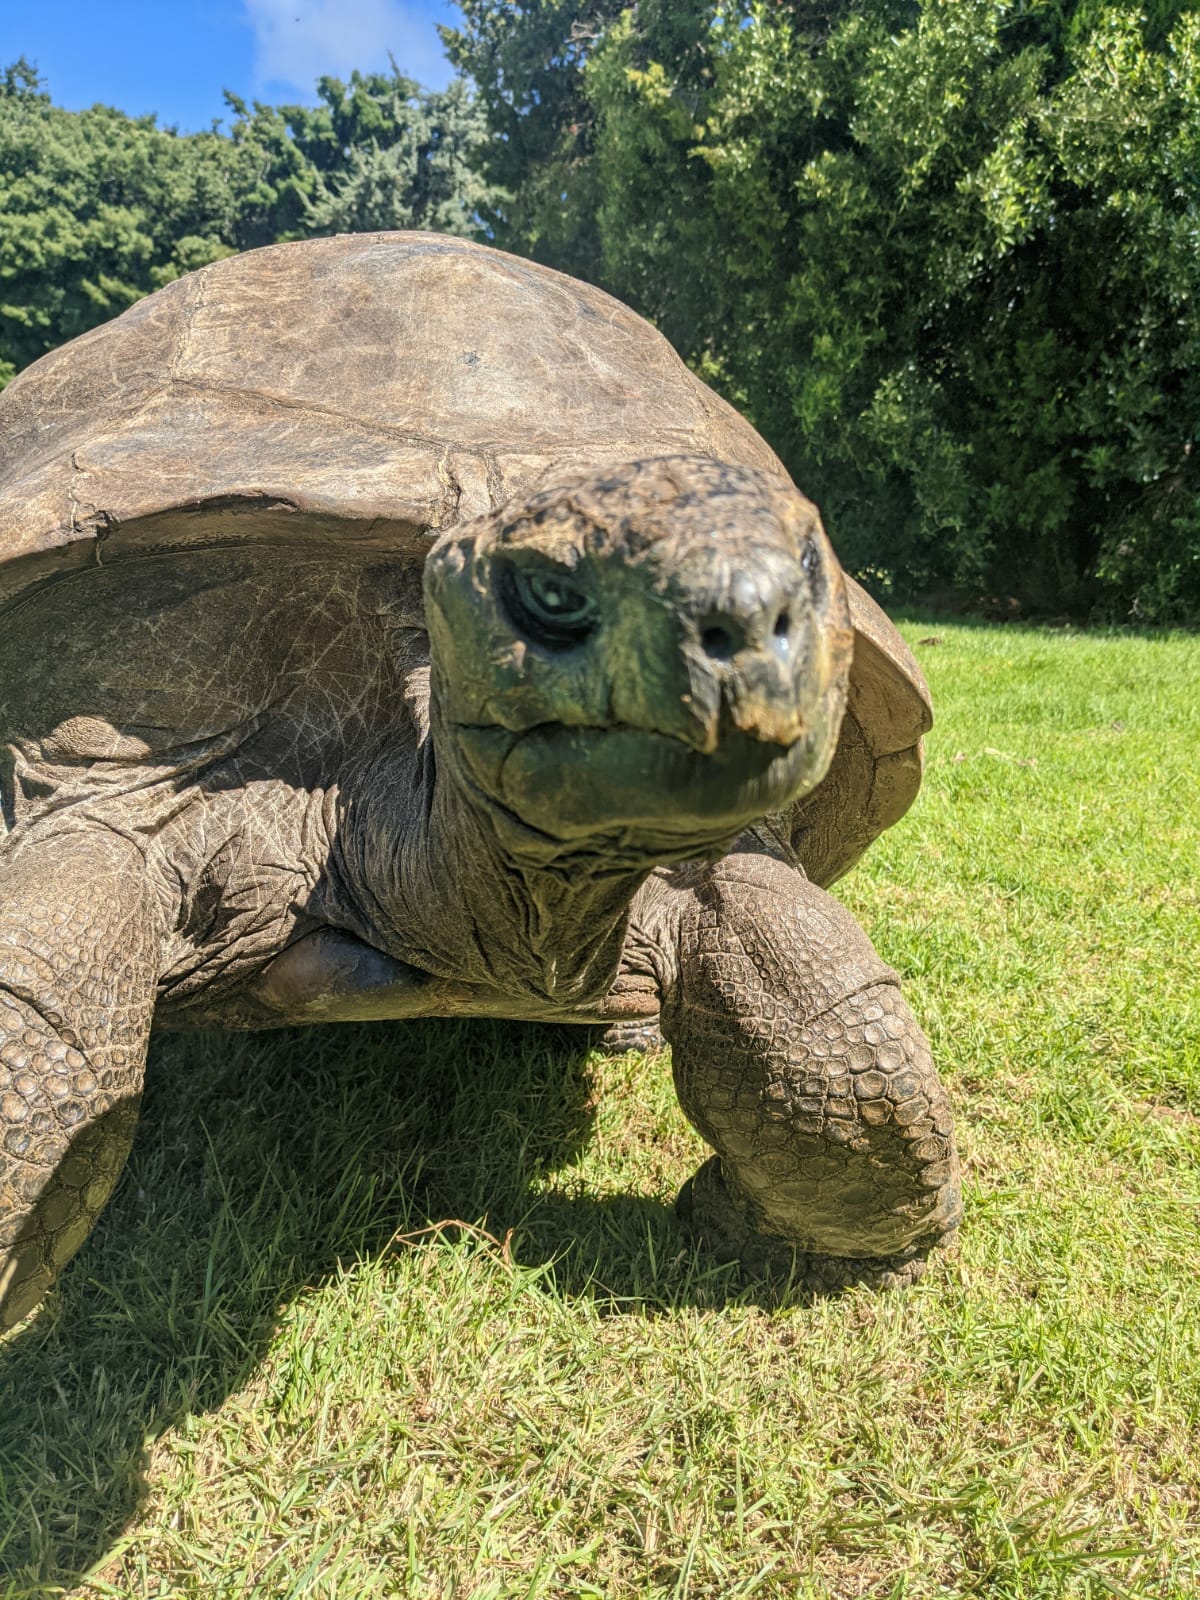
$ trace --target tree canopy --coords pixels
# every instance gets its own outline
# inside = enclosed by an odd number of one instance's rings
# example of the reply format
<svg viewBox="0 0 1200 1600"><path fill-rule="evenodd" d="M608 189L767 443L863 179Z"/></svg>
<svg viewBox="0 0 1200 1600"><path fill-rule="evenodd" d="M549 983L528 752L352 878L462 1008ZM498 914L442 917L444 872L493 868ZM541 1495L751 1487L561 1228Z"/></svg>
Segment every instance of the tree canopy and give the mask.
<svg viewBox="0 0 1200 1600"><path fill-rule="evenodd" d="M648 0L626 9L598 0L589 13L548 0L459 0L465 23L450 39L453 58L476 79L494 135L487 171L516 197L491 217L501 242L599 282L657 322L692 364L749 414L822 508L843 556L884 589L957 595L977 602L1166 619L1200 615L1200 56L1200 20L1190 4L1104 4L1097 0L858 0L736 4Z"/></svg>

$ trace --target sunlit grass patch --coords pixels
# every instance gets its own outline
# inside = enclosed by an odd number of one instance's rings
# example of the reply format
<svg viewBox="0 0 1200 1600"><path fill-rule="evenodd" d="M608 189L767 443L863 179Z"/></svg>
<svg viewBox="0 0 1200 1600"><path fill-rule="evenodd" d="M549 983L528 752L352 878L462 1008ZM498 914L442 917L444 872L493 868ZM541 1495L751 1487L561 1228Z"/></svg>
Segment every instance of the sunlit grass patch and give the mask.
<svg viewBox="0 0 1200 1600"><path fill-rule="evenodd" d="M903 977L956 1098L967 1179L962 1247L911 1293L780 1304L705 1260L679 1233L670 1202L704 1152L676 1111L665 1059L603 1061L567 1031L448 1024L169 1039L156 1045L139 1143L112 1207L45 1310L0 1349L0 1595L229 1597L801 1597L1193 1600L1200 1591L1200 990L1199 642L919 624L910 629L939 708L921 801L838 890Z"/></svg>

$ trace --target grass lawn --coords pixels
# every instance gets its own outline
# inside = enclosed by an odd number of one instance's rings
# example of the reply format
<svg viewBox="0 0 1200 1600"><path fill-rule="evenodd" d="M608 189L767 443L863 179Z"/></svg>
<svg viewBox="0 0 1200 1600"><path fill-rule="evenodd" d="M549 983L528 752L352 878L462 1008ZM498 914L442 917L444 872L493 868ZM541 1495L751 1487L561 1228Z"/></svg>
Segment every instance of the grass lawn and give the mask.
<svg viewBox="0 0 1200 1600"><path fill-rule="evenodd" d="M915 623L908 627L939 707L921 800L838 890L901 973L956 1100L967 1179L962 1247L912 1292L779 1305L708 1264L681 1237L670 1202L703 1153L674 1106L666 1059L601 1061L568 1031L451 1024L163 1039L153 1049L142 1131L116 1198L45 1310L0 1346L0 1596L195 1596L210 1600L599 1597L794 1597L805 1600L1131 1596L1197 1600L1200 1580L1200 641Z"/></svg>

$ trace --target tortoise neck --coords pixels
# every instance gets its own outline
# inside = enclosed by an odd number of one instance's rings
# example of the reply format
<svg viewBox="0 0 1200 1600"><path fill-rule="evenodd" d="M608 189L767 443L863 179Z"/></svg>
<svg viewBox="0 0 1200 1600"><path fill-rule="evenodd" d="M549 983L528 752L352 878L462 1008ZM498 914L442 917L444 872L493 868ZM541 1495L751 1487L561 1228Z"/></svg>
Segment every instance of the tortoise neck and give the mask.
<svg viewBox="0 0 1200 1600"><path fill-rule="evenodd" d="M608 993L618 968L633 898L656 864L639 853L622 860L607 841L558 841L530 829L473 785L454 758L453 742L427 736L420 749L416 784L398 828L396 795L377 780L362 811L351 872L353 897L364 919L361 935L394 957L435 975L484 986L529 1005L530 1016L579 1009Z"/></svg>
<svg viewBox="0 0 1200 1600"><path fill-rule="evenodd" d="M437 775L431 840L437 859L456 856L456 896L493 981L505 989L515 988L573 1008L606 994L616 976L633 899L654 865L641 859L623 864L608 857L602 841L564 843L536 834L494 804L448 763Z"/></svg>

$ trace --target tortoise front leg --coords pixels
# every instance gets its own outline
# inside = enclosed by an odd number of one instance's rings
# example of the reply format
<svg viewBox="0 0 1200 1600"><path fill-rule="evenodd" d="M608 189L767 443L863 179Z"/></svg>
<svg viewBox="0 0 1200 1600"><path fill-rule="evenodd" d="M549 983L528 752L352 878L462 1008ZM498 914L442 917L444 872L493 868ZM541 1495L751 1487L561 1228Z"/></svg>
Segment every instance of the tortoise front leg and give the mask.
<svg viewBox="0 0 1200 1600"><path fill-rule="evenodd" d="M951 1111L924 1037L900 995L896 980L843 907L792 869L765 856L735 855L697 875L688 890L658 895L659 959L664 957L662 1031L672 1046L676 1088L686 1116L717 1152L679 1197L681 1214L723 1259L739 1259L753 1271L790 1272L811 1288L830 1289L858 1282L889 1288L919 1277L929 1250L944 1240L960 1220L959 1178Z"/></svg>
<svg viewBox="0 0 1200 1600"><path fill-rule="evenodd" d="M0 857L0 1330L29 1313L91 1229L123 1167L135 1127L157 978L158 934L143 857L129 841L102 828L31 842L11 857Z"/></svg>

